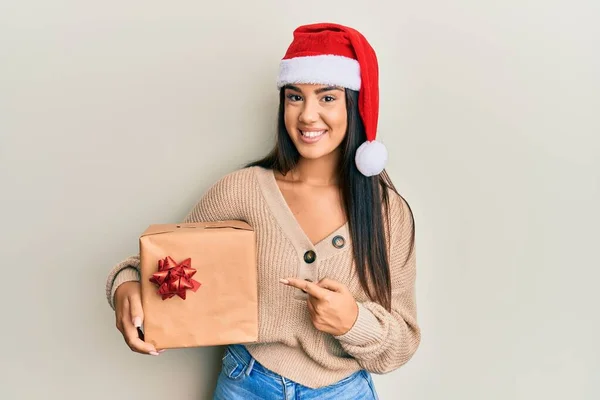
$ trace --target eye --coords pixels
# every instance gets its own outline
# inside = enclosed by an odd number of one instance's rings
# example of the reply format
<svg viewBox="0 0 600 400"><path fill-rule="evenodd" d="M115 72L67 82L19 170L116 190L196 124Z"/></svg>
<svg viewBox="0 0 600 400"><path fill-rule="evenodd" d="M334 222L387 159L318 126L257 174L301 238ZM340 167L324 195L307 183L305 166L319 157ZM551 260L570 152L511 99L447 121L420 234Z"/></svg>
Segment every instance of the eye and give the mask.
<svg viewBox="0 0 600 400"><path fill-rule="evenodd" d="M293 101L291 102L300 101L302 99L301 96L300 96L296 94L291 93L286 96L288 100Z"/></svg>
<svg viewBox="0 0 600 400"><path fill-rule="evenodd" d="M330 102L335 100L335 98L334 97L330 95L327 95L323 97L323 100L326 102Z"/></svg>

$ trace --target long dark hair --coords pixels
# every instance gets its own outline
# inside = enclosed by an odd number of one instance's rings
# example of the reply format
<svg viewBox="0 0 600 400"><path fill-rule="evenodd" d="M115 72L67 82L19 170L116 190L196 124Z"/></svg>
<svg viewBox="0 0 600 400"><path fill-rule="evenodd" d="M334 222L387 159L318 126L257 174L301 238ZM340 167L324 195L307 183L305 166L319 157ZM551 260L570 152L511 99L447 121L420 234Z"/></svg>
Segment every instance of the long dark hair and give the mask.
<svg viewBox="0 0 600 400"><path fill-rule="evenodd" d="M389 311L391 307L391 282L384 221L388 221L386 232L390 233L389 218L384 217L383 205L387 216L389 209L389 189L400 196L385 170L377 176L369 177L362 175L355 165L354 156L358 147L367 139L362 120L358 111L358 91L345 89L348 127L347 133L341 145L342 151L338 179L344 208L347 218L352 241L353 255L360 283L371 300L379 303ZM284 175L295 167L301 156L286 131L284 120L285 88L280 90L276 144L270 153L262 159L249 163L246 167L257 166L278 171ZM412 239L414 243L415 229L413 219Z"/></svg>

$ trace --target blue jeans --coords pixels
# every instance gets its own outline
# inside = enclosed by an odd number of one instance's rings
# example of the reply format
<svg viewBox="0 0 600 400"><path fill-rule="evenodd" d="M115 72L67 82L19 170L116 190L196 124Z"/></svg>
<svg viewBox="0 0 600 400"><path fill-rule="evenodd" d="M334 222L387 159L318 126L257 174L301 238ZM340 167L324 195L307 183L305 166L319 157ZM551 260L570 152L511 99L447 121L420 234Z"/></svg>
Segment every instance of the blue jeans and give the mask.
<svg viewBox="0 0 600 400"><path fill-rule="evenodd" d="M312 389L287 379L269 370L253 359L249 352L241 345L229 345L223 357L222 367L214 394L213 400L311 400L315 399L324 400L378 400L371 376L366 370L360 370L336 383L322 388Z"/></svg>

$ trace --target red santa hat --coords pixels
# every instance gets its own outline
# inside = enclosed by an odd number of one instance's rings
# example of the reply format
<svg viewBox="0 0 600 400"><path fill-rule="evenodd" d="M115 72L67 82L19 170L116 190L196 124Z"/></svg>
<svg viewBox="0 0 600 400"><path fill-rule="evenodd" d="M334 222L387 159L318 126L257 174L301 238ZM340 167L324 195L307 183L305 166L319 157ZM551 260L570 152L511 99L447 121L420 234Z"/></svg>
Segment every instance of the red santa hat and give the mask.
<svg viewBox="0 0 600 400"><path fill-rule="evenodd" d="M280 63L277 85L278 89L288 84L302 83L338 86L359 91L359 112L365 128L367 141L361 144L356 152L355 162L358 169L364 176L374 176L382 172L387 162L388 153L384 145L376 139L379 108L378 63L375 52L364 36L353 28L331 23L319 23L297 27L293 33L293 40Z"/></svg>

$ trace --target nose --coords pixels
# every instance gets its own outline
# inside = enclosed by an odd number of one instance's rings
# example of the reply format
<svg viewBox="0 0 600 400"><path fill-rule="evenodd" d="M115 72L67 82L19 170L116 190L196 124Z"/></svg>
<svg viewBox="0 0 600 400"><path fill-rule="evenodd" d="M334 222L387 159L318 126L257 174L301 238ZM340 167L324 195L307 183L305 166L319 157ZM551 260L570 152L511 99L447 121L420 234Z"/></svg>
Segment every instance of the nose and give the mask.
<svg viewBox="0 0 600 400"><path fill-rule="evenodd" d="M309 125L313 123L318 121L319 117L318 109L318 105L316 102L309 99L306 99L304 102L302 111L299 115L299 121L305 125Z"/></svg>

